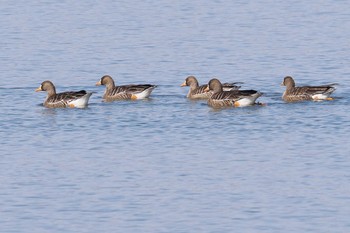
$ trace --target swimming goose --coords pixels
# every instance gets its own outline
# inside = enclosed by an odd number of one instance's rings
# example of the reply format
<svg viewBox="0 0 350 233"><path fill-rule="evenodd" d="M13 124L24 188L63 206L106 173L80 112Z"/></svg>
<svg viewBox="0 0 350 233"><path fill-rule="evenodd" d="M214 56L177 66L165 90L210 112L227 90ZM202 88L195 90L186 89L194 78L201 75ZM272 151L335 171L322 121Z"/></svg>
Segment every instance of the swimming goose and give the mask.
<svg viewBox="0 0 350 233"><path fill-rule="evenodd" d="M334 86L337 84L332 84L316 86L303 86L297 87L295 86L295 82L291 76L286 76L281 84L281 86L286 86L286 89L283 94L282 99L287 102L291 102L309 100L333 100L333 98L329 97L336 89Z"/></svg>
<svg viewBox="0 0 350 233"><path fill-rule="evenodd" d="M207 84L199 86L199 84L197 80L194 76L188 76L185 81L181 84L181 87L188 86L190 87L189 91L186 97L192 99L208 99L212 94L212 92L205 91L208 85ZM236 82L234 83L226 83L222 84L223 86L223 90L226 91L234 90L238 90L241 86L237 86L236 84L240 84L242 82Z"/></svg>
<svg viewBox="0 0 350 233"><path fill-rule="evenodd" d="M256 104L255 103L256 99L262 95L262 93L255 90L242 90L224 91L221 82L217 79L211 79L206 90L207 91L211 90L213 92L212 96L208 99L208 105L214 108L230 107L234 106L235 107L243 107Z"/></svg>
<svg viewBox="0 0 350 233"><path fill-rule="evenodd" d="M47 97L43 104L45 107L52 108L61 108L70 107L83 108L87 106L88 104L89 99L92 94L92 92L86 92L85 90L77 91L64 92L56 94L56 90L54 85L50 80L49 82L48 80L41 83L40 87L38 87L35 91L37 92L42 91L46 91L47 93Z"/></svg>
<svg viewBox="0 0 350 233"><path fill-rule="evenodd" d="M148 98L151 93L156 86L157 85L145 84L141 84L133 85L135 84L116 86L115 85L114 81L111 76L107 75L104 75L96 84L96 86L105 85L106 87L105 94L104 92L103 98L105 101L110 102L116 100L123 100L132 99L130 100L143 99Z"/></svg>

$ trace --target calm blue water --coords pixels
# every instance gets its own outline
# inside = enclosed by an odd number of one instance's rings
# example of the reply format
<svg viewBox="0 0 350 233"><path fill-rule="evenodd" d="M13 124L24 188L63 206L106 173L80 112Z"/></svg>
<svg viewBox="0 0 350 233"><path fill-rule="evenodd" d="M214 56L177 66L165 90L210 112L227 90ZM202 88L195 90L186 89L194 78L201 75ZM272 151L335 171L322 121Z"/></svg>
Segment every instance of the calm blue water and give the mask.
<svg viewBox="0 0 350 233"><path fill-rule="evenodd" d="M252 1L211 1L178 1L169 4L150 0L136 3L106 0L97 2L93 1L2 1L0 16L1 53L0 58L0 149L0 232L249 232L350 232L350 196L350 118L349 114L350 90L350 17L348 1L266 1L260 3ZM260 90L266 94L258 100L268 105L262 106L213 111L203 101L193 102L185 98L188 89L178 87L188 75L195 75L202 84L215 76L224 81L244 81L243 88ZM312 84L339 83L334 101L287 104L280 99L284 89L280 85L285 75L292 75L298 84ZM110 74L118 84L137 83L158 84L149 101L102 103L101 99L104 88L93 86L103 74ZM93 92L88 109L46 109L41 104L47 94L34 92L41 82L48 79L54 82L58 92L85 89Z"/></svg>

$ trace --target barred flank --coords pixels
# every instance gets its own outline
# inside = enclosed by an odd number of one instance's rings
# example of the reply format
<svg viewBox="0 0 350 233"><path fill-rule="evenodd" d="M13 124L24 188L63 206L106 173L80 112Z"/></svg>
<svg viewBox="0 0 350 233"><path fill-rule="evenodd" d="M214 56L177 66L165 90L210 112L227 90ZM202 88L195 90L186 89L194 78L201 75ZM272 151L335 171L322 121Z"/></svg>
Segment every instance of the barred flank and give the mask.
<svg viewBox="0 0 350 233"><path fill-rule="evenodd" d="M208 105L214 108L216 108L229 107L234 106L235 101L233 100L225 99L225 100L209 99L208 101Z"/></svg>

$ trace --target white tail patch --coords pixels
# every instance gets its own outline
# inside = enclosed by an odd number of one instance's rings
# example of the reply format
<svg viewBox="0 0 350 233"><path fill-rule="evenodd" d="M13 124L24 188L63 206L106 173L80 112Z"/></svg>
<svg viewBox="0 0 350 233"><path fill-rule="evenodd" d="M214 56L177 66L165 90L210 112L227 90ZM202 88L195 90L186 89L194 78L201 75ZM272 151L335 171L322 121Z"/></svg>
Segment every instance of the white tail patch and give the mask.
<svg viewBox="0 0 350 233"><path fill-rule="evenodd" d="M262 95L262 93L258 92L257 93L251 96L247 97L245 97L237 101L239 103L239 107L241 107L250 106L255 104L256 99Z"/></svg>
<svg viewBox="0 0 350 233"><path fill-rule="evenodd" d="M134 94L137 98L138 99L143 99L148 98L155 87L151 87L139 93L134 93L133 96Z"/></svg>
<svg viewBox="0 0 350 233"><path fill-rule="evenodd" d="M89 98L91 97L92 93L93 92L90 92L88 93L82 97L78 99L71 101L67 104L72 105L74 105L74 107L79 108L85 108L88 104Z"/></svg>
<svg viewBox="0 0 350 233"><path fill-rule="evenodd" d="M316 101L319 100L326 100L328 97L329 99L329 97L331 93L325 93L323 94L318 94L312 95L312 99Z"/></svg>

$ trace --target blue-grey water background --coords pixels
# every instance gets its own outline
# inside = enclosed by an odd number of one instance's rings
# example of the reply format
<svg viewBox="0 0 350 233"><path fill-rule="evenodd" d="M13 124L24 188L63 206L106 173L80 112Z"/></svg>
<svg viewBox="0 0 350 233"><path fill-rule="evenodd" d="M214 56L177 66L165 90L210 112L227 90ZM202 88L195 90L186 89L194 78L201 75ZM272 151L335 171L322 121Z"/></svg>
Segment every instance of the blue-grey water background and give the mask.
<svg viewBox="0 0 350 233"><path fill-rule="evenodd" d="M270 232L350 232L350 146L349 142L350 62L350 19L349 2L340 0L310 1L123 1L0 1L1 52L0 57L0 232ZM188 88L178 87L188 75L195 75L201 84L216 76L223 81L243 81L243 89L256 89L266 93L259 100L267 105L214 111L207 106L205 101L190 101L185 98ZM299 84L316 84L339 83L334 101L287 104L280 99L284 89L280 84L285 75L292 75ZM118 84L149 83L158 85L149 100L105 103L100 100L105 88L93 86L103 74L110 74ZM55 83L58 92L84 89L94 92L87 109L46 109L41 104L47 94L33 92L47 78Z"/></svg>

